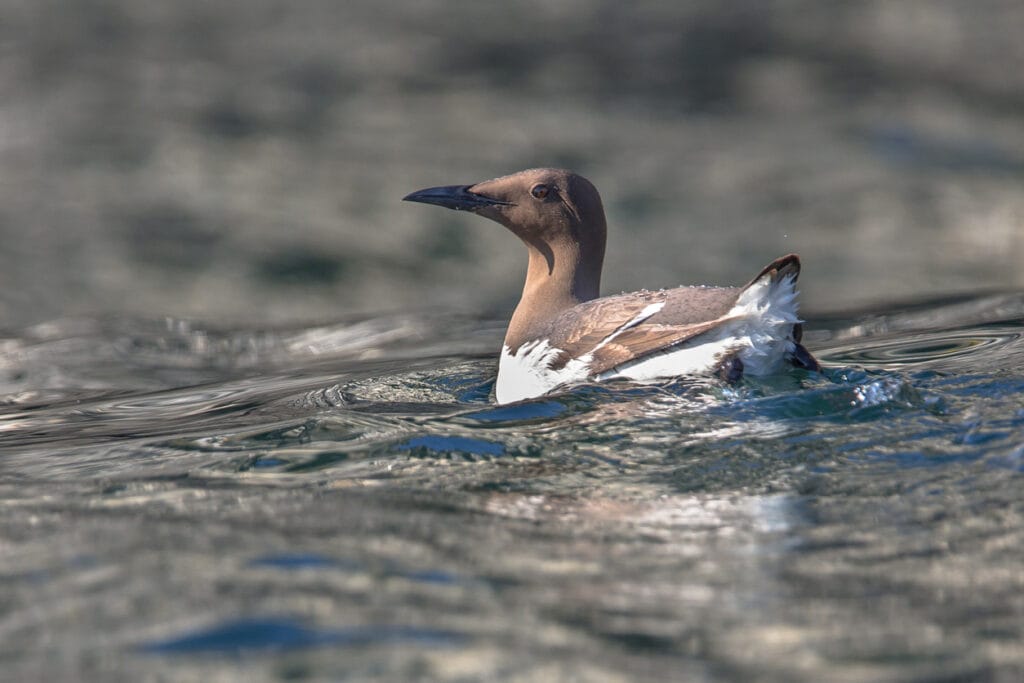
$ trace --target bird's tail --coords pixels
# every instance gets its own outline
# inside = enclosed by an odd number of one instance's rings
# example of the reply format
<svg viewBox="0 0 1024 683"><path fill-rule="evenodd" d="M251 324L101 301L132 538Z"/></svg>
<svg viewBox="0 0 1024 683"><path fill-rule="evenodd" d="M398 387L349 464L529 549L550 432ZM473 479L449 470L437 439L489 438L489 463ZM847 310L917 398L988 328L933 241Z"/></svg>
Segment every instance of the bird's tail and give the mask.
<svg viewBox="0 0 1024 683"><path fill-rule="evenodd" d="M794 315L796 310L796 295L795 284L799 276L801 267L799 256L795 254L788 254L777 259L769 264L743 288L744 292L756 286L768 284L767 290L770 297L780 296L786 303L791 305ZM791 329L790 339L792 346L786 355L790 363L796 367L816 372L821 370L820 364L802 344L802 323L795 319ZM768 283L764 282L765 278L769 279ZM779 287L784 288L780 292Z"/></svg>

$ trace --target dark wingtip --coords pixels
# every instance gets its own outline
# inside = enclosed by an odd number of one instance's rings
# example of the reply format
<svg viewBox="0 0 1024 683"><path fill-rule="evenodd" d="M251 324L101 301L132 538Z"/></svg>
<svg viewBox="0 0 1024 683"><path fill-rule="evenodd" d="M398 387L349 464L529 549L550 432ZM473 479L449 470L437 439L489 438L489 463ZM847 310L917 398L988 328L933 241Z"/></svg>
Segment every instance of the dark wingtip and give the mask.
<svg viewBox="0 0 1024 683"><path fill-rule="evenodd" d="M752 285L768 275L775 283L786 277L792 277L794 284L799 276L801 268L800 258L797 254L791 253L776 259L766 266L752 279L745 285L744 289Z"/></svg>

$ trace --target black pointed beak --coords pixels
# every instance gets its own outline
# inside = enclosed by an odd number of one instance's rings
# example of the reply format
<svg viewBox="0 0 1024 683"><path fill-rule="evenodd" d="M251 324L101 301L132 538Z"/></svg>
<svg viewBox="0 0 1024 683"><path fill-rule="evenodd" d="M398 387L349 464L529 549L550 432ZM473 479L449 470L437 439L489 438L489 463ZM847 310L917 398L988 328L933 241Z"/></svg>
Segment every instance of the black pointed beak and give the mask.
<svg viewBox="0 0 1024 683"><path fill-rule="evenodd" d="M456 210L465 210L472 211L491 206L508 205L509 203L469 191L470 185L446 186L429 188L414 192L404 197L403 200L437 205Z"/></svg>

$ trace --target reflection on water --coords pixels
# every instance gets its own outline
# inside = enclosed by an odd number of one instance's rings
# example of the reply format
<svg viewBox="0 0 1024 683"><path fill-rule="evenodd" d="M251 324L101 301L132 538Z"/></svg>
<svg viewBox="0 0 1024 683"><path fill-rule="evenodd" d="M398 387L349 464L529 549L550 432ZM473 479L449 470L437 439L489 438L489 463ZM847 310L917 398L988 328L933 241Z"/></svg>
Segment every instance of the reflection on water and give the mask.
<svg viewBox="0 0 1024 683"><path fill-rule="evenodd" d="M1008 295L919 305L900 312L810 321L808 339L828 369L818 376L800 372L727 386L694 378L643 386L621 383L589 385L521 404L496 406L490 402L500 322L402 315L295 331L210 330L180 322L66 321L33 328L0 340L0 573L5 585L0 661L15 680L140 680L158 670L188 679L513 680L1012 680L1023 671L1024 510L1019 494L1024 464L1024 297Z"/></svg>

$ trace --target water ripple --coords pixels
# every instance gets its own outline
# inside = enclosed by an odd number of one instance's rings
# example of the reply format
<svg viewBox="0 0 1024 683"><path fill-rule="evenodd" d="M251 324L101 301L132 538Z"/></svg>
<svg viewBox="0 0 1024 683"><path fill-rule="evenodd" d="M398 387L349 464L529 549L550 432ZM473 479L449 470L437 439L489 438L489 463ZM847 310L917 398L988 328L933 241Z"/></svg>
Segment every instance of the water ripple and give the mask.
<svg viewBox="0 0 1024 683"><path fill-rule="evenodd" d="M427 647L453 646L465 641L465 635L453 631L398 624L385 624L334 629L307 626L290 619L254 619L228 621L205 629L200 629L167 639L144 644L140 649L150 654L230 654L251 653L262 651L275 652L322 646L343 647L366 647L382 644L409 643Z"/></svg>
<svg viewBox="0 0 1024 683"><path fill-rule="evenodd" d="M114 661L118 651L162 656L171 676L230 679L239 664L269 658L282 677L476 680L480 661L497 662L495 678L563 679L566 670L517 667L521 661L593 663L595 673L625 658L671 680L681 661L708 661L740 678L823 679L836 671L836 661L853 662L856 679L934 679L933 671L977 672L978 653L1021 667L1020 569L1024 511L1024 330L981 301L956 308L983 321L973 326L928 327L950 311L916 310L914 320L890 314L828 330L812 346L828 366L822 374L795 371L728 386L705 377L645 385L607 381L503 407L492 404L494 357L446 351L439 327L413 325L390 337L385 323L259 336L259 345L218 344L195 334L175 340L139 339L118 330L115 363L90 347L88 326L73 339L8 342L0 387L0 575L5 581L4 662L56 641L83 653L74 662ZM100 327L90 343L103 347L110 340Z"/></svg>
<svg viewBox="0 0 1024 683"><path fill-rule="evenodd" d="M1019 328L987 328L961 331L940 331L904 335L895 339L860 339L855 342L829 348L819 355L825 363L855 364L871 367L895 369L923 366L934 368L953 368L962 367L964 361L969 359L975 362L992 361L1004 364L1007 350L1022 354L1021 344L1022 334Z"/></svg>

